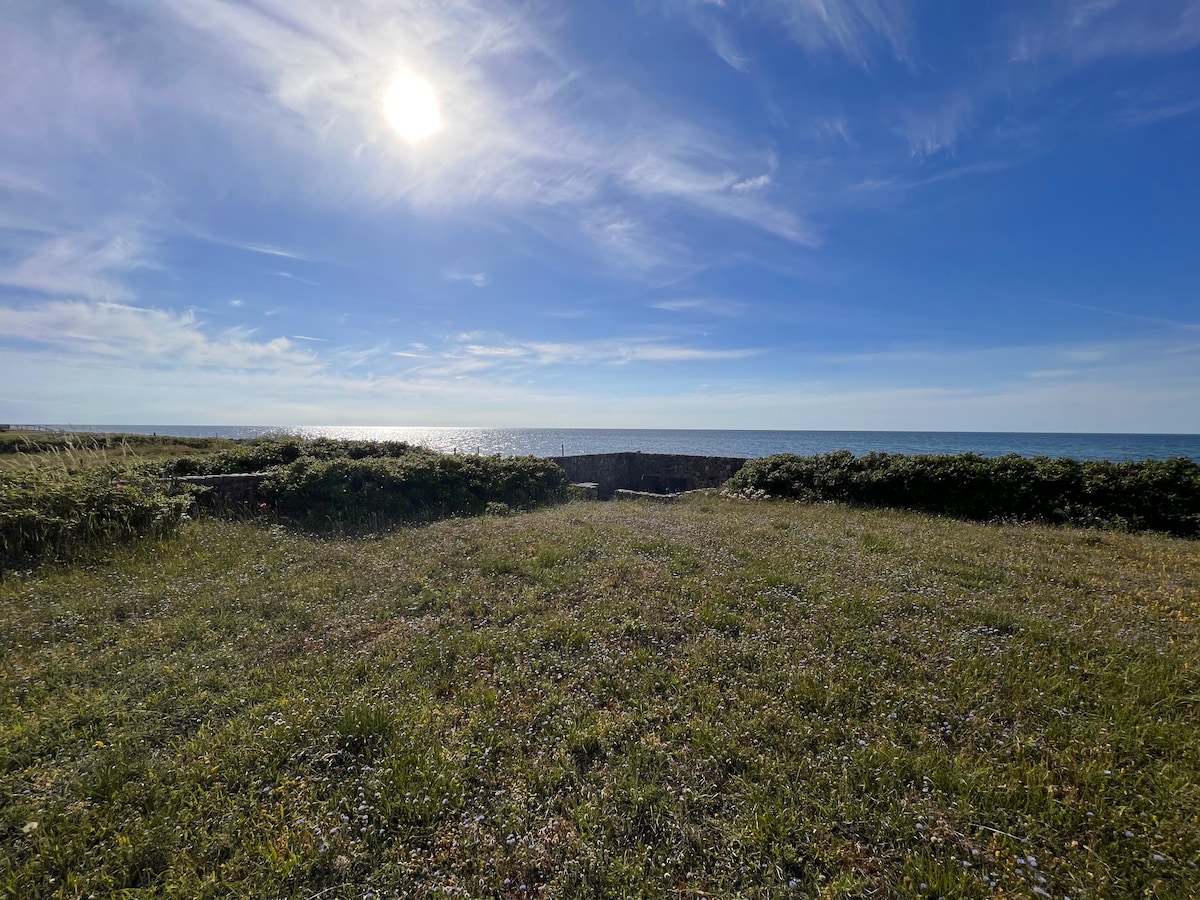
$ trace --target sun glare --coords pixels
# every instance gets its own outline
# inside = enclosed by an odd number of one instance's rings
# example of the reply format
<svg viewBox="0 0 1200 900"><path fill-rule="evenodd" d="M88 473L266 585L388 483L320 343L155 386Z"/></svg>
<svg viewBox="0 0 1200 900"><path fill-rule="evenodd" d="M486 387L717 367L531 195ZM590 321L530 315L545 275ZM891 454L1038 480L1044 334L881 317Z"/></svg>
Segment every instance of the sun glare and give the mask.
<svg viewBox="0 0 1200 900"><path fill-rule="evenodd" d="M383 97L383 111L389 123L400 136L410 143L414 144L431 136L443 127L440 105L435 91L428 81L410 73L402 73L392 81Z"/></svg>

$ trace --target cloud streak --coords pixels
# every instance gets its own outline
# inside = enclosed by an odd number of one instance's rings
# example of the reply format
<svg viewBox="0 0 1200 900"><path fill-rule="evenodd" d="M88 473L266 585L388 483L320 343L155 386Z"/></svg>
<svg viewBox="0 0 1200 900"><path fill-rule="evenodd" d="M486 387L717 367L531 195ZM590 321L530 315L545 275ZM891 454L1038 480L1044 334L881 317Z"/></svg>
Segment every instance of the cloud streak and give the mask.
<svg viewBox="0 0 1200 900"><path fill-rule="evenodd" d="M902 128L902 133L907 142L911 156L921 158L930 157L942 153L953 156L956 144L969 125L972 112L971 103L965 96L957 95L933 108L922 112L910 111L906 116Z"/></svg>
<svg viewBox="0 0 1200 900"><path fill-rule="evenodd" d="M120 301L132 299L132 294L122 280L126 274L146 264L143 244L135 233L99 233L60 235L41 243L22 259L0 269L0 285L53 296L66 296L91 300Z"/></svg>
<svg viewBox="0 0 1200 900"><path fill-rule="evenodd" d="M870 66L873 53L881 45L887 48L895 58L902 59L906 54L905 20L906 16L905 4L896 0L767 0L763 8L786 28L794 41L810 53L819 54L838 53L865 68Z"/></svg>
<svg viewBox="0 0 1200 900"><path fill-rule="evenodd" d="M650 304L651 308L672 312L689 312L733 318L743 315L751 309L750 305L743 302L717 298L683 298L663 300Z"/></svg>
<svg viewBox="0 0 1200 900"><path fill-rule="evenodd" d="M1077 63L1086 64L1113 57L1159 56L1186 52L1200 45L1200 2L1193 0L1060 0L1051 6L1049 21L1022 26L1015 34L1011 53L1014 60L1029 61L1046 58L1065 57Z"/></svg>
<svg viewBox="0 0 1200 900"><path fill-rule="evenodd" d="M441 361L421 369L426 376L453 377L490 370L514 372L552 367L625 366L640 364L652 365L700 362L732 362L760 355L765 351L757 348L708 348L669 343L647 338L630 338L567 342L527 341L505 341L501 343L467 343L446 349L441 356Z"/></svg>
<svg viewBox="0 0 1200 900"><path fill-rule="evenodd" d="M477 288L484 288L488 283L488 275L484 272L451 272L446 275L447 279L453 282L466 282Z"/></svg>
<svg viewBox="0 0 1200 900"><path fill-rule="evenodd" d="M290 368L311 373L319 365L315 356L295 347L288 339L253 340L253 333L244 329L229 329L213 337L206 336L194 312L178 313L117 303L55 300L30 307L0 307L0 334L6 342L18 341L69 351L77 360L134 367L191 370L222 369L243 372L267 369Z"/></svg>

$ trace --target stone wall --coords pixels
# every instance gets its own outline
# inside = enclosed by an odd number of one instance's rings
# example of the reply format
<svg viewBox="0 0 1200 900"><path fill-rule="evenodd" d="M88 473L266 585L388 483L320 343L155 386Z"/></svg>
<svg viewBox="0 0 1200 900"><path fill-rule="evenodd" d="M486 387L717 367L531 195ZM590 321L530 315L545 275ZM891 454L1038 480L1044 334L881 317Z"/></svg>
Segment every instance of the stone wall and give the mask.
<svg viewBox="0 0 1200 900"><path fill-rule="evenodd" d="M592 482L597 484L599 499L611 499L616 490L621 489L657 494L675 493L703 488L720 487L746 463L744 458L622 452L571 456L551 457L552 461L563 468L571 482Z"/></svg>
<svg viewBox="0 0 1200 900"><path fill-rule="evenodd" d="M621 452L557 457L550 458L565 471L571 483L593 483L596 498L610 500L618 489L653 494L671 494L704 488L720 487L746 463L744 458ZM208 496L219 503L238 506L256 503L258 487L266 476L262 473L178 477L177 482L211 488Z"/></svg>

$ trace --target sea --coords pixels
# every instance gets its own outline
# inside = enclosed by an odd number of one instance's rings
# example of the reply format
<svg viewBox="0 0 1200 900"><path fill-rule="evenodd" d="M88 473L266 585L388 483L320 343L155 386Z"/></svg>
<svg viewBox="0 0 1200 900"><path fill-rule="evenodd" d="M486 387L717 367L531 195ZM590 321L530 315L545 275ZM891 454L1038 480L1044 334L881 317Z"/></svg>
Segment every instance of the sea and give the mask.
<svg viewBox="0 0 1200 900"><path fill-rule="evenodd" d="M628 451L754 458L780 453L811 455L845 449L859 456L874 451L909 454L943 454L974 453L987 457L1011 454L1095 460L1124 461L1184 457L1200 463L1200 435L1174 434L872 431L655 429L439 427L383 426L235 426L213 425L129 425L107 424L37 426L56 430L243 439L268 436L295 436L408 442L444 452L544 456L573 455Z"/></svg>

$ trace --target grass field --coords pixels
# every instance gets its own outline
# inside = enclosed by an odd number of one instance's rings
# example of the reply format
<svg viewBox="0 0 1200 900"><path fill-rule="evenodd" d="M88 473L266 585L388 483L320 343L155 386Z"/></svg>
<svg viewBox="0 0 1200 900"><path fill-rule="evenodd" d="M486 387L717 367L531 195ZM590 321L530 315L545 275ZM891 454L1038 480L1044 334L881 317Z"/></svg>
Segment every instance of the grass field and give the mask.
<svg viewBox="0 0 1200 900"><path fill-rule="evenodd" d="M1200 879L1200 541L1078 530L977 525L908 513L696 497L683 504L574 504L516 516L458 519L356 540L317 539L263 524L196 520L170 541L143 541L90 568L51 568L0 582L0 892L9 896L346 897L1191 897Z"/></svg>

